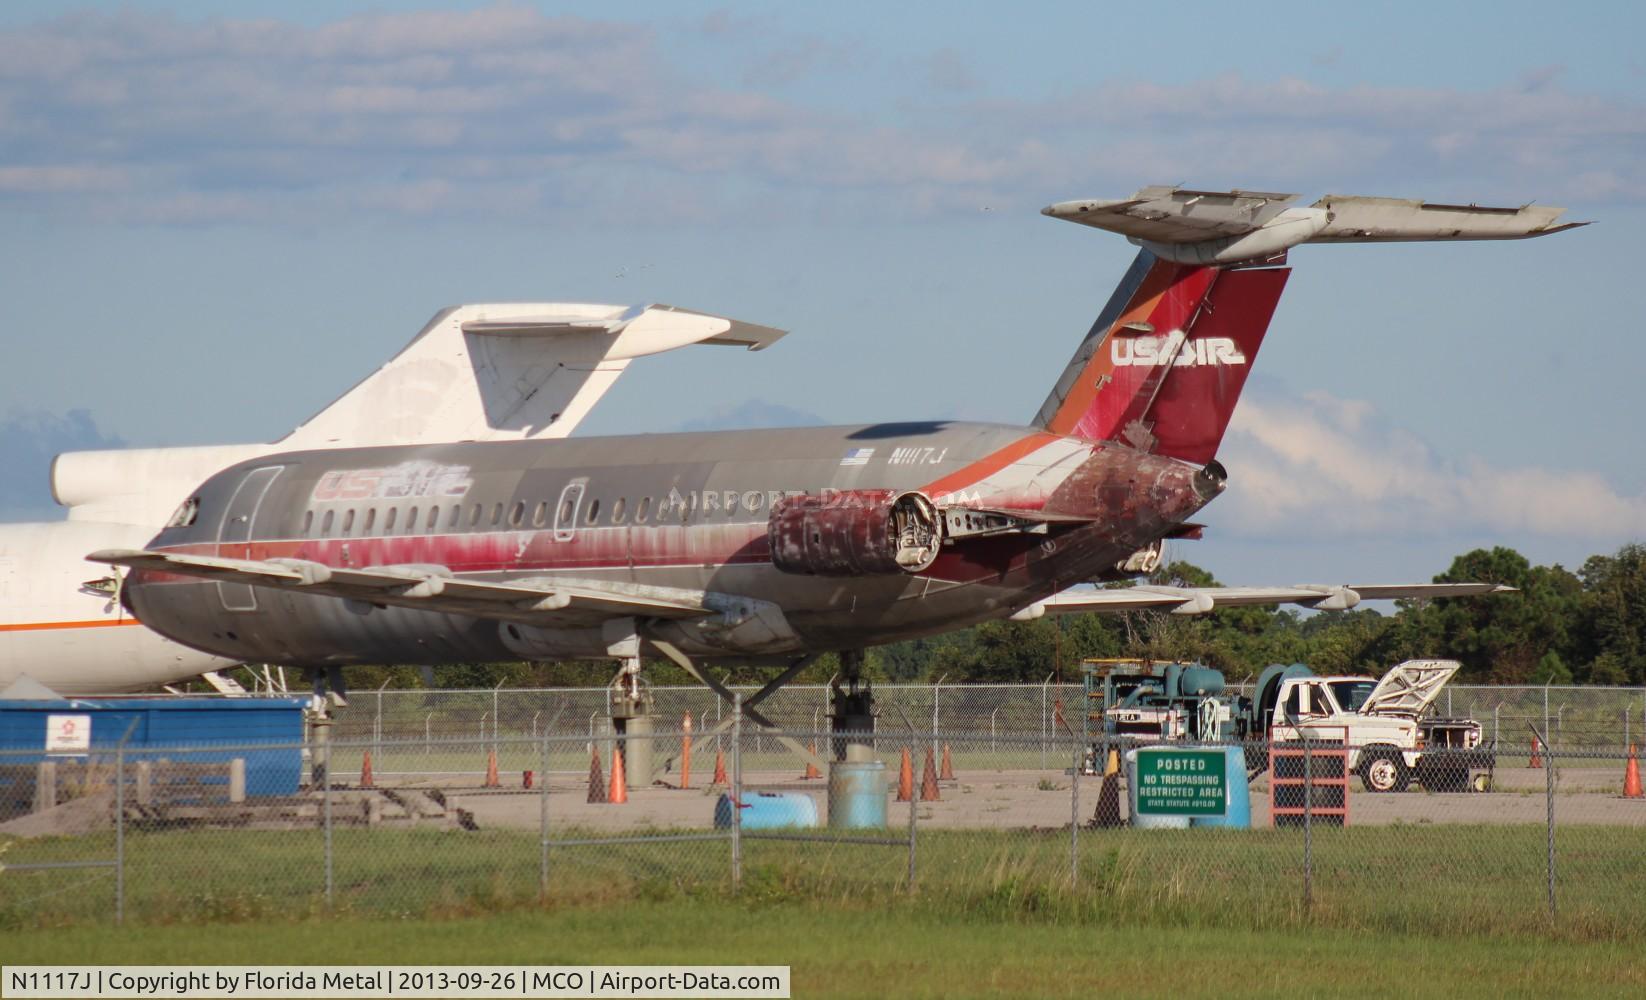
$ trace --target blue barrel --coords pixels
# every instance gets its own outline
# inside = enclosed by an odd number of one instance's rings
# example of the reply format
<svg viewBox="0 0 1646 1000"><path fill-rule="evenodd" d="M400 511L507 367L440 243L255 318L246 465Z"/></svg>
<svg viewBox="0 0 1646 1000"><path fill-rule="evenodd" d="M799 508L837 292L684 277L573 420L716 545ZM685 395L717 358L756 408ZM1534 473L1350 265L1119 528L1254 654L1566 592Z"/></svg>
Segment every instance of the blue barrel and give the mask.
<svg viewBox="0 0 1646 1000"><path fill-rule="evenodd" d="M887 824L887 785L884 761L874 760L861 762L837 761L830 764L827 806L827 821L830 828L840 829L884 828Z"/></svg>
<svg viewBox="0 0 1646 1000"><path fill-rule="evenodd" d="M744 794L742 804L741 827L749 830L784 828L814 828L819 824L816 804L810 795L799 793L750 792ZM716 828L725 829L731 827L734 805L730 794L722 794L716 802L714 820Z"/></svg>
<svg viewBox="0 0 1646 1000"><path fill-rule="evenodd" d="M1224 816L1195 816L1190 824L1195 827L1218 827L1251 828L1251 806L1244 751L1243 746L1221 747L1225 757L1225 782L1228 794L1227 811Z"/></svg>

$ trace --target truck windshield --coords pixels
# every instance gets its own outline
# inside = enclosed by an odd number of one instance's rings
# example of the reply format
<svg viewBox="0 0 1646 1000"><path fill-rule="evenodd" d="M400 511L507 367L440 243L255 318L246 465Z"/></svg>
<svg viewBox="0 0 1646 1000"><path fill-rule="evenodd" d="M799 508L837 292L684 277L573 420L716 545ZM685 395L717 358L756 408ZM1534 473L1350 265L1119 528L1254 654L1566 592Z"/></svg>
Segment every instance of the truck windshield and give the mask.
<svg viewBox="0 0 1646 1000"><path fill-rule="evenodd" d="M1368 699L1376 686L1376 682L1371 680L1331 681L1330 686L1340 706L1347 712L1358 712Z"/></svg>

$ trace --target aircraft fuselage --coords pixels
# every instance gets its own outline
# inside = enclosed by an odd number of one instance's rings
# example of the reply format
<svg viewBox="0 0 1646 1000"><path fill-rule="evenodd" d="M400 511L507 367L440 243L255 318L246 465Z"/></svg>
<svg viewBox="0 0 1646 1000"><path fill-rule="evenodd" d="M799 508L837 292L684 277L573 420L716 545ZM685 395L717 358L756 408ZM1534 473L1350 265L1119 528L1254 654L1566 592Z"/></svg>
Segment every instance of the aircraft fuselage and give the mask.
<svg viewBox="0 0 1646 1000"><path fill-rule="evenodd" d="M267 456L229 468L205 481L181 521L150 542L149 550L247 560L298 559L334 567L437 566L458 577L490 581L559 580L617 587L658 587L731 595L777 610L757 627L717 627L714 622L638 621L640 638L663 638L704 659L761 659L808 651L857 648L942 632L1013 613L1075 583L1114 576L1117 564L1165 535L1216 495L1223 483L1197 466L1118 445L997 424L927 423L312 451ZM123 590L132 609L151 628L196 648L242 660L292 665L605 657L612 629L542 627L135 570ZM773 559L772 511L797 496L818 497L848 513L863 498L916 492L953 516L969 509L1023 512L1035 528L951 540L918 572L797 570L794 557ZM779 544L827 546L822 534Z"/></svg>

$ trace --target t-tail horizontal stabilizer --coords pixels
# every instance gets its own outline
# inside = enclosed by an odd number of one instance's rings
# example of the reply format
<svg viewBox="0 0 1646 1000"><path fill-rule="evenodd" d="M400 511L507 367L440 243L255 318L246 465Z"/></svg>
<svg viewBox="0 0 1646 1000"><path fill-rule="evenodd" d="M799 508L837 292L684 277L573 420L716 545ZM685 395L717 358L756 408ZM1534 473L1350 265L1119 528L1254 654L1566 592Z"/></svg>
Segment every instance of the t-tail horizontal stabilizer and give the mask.
<svg viewBox="0 0 1646 1000"><path fill-rule="evenodd" d="M455 306L439 312L401 353L278 443L285 449L417 444L440 441L561 438L572 432L633 359L701 342L761 349L781 338L785 331L664 305L637 307L575 303L490 303Z"/></svg>
<svg viewBox="0 0 1646 1000"><path fill-rule="evenodd" d="M1545 235L1588 224L1557 222L1565 209L1529 204L1514 208L1428 203L1422 201L1360 196L1327 195L1306 208L1294 206L1297 194L1233 190L1220 193L1164 186L1142 188L1130 198L1115 200L1092 199L1061 202L1042 209L1045 215L1118 233L1162 259L1190 265L1221 266L1274 259L1294 246L1310 243L1433 241L1521 239Z"/></svg>

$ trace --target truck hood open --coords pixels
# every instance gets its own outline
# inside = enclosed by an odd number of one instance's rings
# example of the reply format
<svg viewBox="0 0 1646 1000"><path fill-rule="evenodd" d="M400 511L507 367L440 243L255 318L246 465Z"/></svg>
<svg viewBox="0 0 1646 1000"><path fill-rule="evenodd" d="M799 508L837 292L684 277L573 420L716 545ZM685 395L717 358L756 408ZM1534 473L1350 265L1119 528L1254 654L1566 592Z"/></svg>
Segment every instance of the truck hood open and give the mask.
<svg viewBox="0 0 1646 1000"><path fill-rule="evenodd" d="M1359 711L1367 715L1383 715L1396 714L1418 716L1434 701L1443 687L1462 666L1457 660L1408 660L1393 667L1383 676Z"/></svg>

